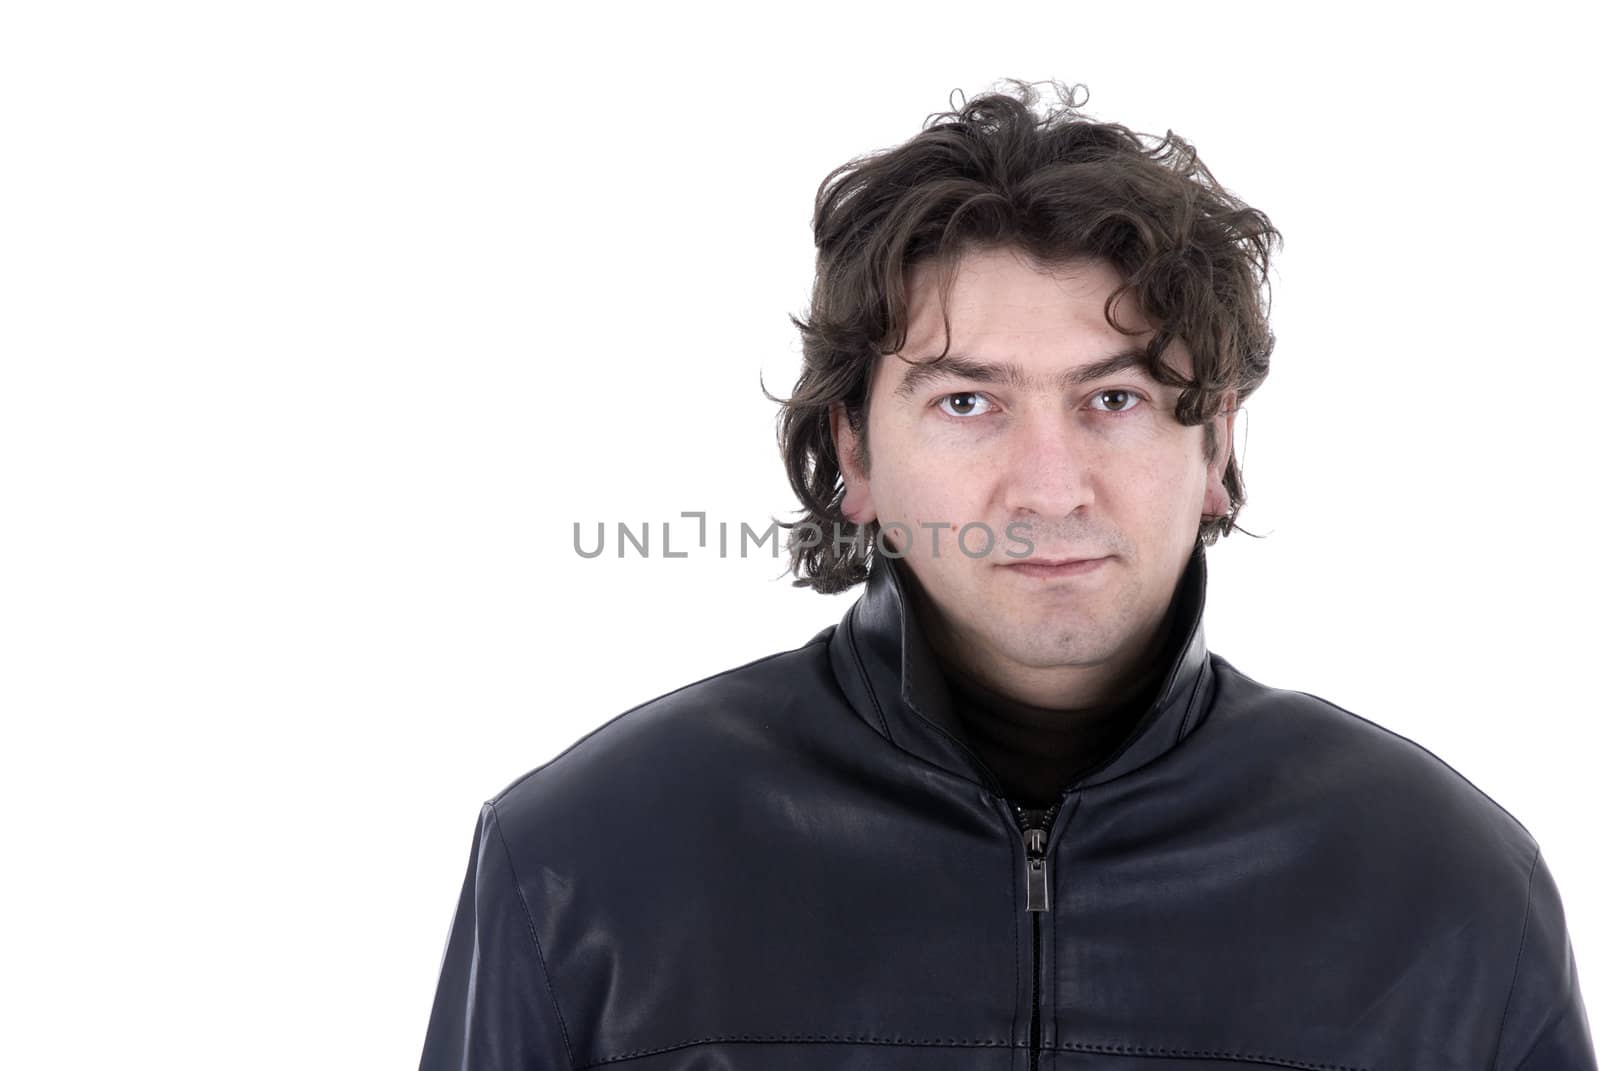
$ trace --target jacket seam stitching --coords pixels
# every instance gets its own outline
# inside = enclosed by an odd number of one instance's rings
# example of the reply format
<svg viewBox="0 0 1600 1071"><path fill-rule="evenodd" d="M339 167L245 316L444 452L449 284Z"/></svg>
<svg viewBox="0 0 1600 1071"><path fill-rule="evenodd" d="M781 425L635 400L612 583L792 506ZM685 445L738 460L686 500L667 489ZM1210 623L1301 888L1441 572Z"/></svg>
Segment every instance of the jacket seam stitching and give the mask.
<svg viewBox="0 0 1600 1071"><path fill-rule="evenodd" d="M897 746L900 746L891 733L871 677L867 672L856 641L855 617L855 607L852 606L849 614L847 638L852 658L856 665L857 671L865 687L883 735Z"/></svg>
<svg viewBox="0 0 1600 1071"><path fill-rule="evenodd" d="M1524 913L1517 954L1514 962L1511 982L1496 1038L1493 1067L1498 1068L1502 1065L1501 1050L1519 975L1521 962L1526 946L1526 942L1531 914L1531 899L1532 887L1542 849L1540 846L1535 852L1534 859L1529 871Z"/></svg>
<svg viewBox="0 0 1600 1071"><path fill-rule="evenodd" d="M786 1035L734 1034L706 1037L654 1048L630 1051L605 1057L585 1065L576 1071L609 1063L624 1061L702 1045L736 1043L818 1044L823 1043L840 1043L874 1045L893 1047L951 1047L1016 1048L1009 1040L943 1038L937 1039L879 1038L868 1035L836 1035L814 1034Z"/></svg>
<svg viewBox="0 0 1600 1071"><path fill-rule="evenodd" d="M523 909L529 932L540 967L542 976L556 1015L569 1067L575 1066L575 1060L568 1032L534 922L507 842L504 837L497 809L492 801L488 801L487 805L494 816L496 838L503 849L519 902Z"/></svg>
<svg viewBox="0 0 1600 1071"><path fill-rule="evenodd" d="M1133 1045L1114 1045L1083 1043L1067 1043L1045 1047L1052 1051L1090 1052L1114 1055L1152 1055L1231 1059L1305 1071L1371 1071L1363 1066L1309 1062L1263 1053L1242 1052L1231 1050L1196 1049Z"/></svg>
<svg viewBox="0 0 1600 1071"><path fill-rule="evenodd" d="M894 1047L1025 1048L1012 1042L996 1040L943 1038L939 1039L876 1038L869 1035L771 1035L744 1034L712 1036L654 1048L630 1051L609 1056L585 1065L579 1070L707 1044L746 1043L808 1044L843 1043ZM1371 1071L1366 1066L1309 1062L1269 1054L1227 1050L1084 1043L1068 1043L1040 1046L1044 1051L1067 1052L1088 1052L1112 1055L1153 1055L1232 1059L1303 1071Z"/></svg>
<svg viewBox="0 0 1600 1071"><path fill-rule="evenodd" d="M1069 804L1065 800L1052 828L1051 837L1045 848L1052 859L1061 851L1060 845L1067 835L1072 822L1081 806L1083 795L1079 794L1076 801ZM1046 1046L1041 1040L1041 1049L1054 1049L1060 1046L1061 1028L1061 1002L1053 987L1056 978L1052 978L1051 1023L1053 1044ZM1051 869L1050 901L1058 911L1062 904L1062 898L1058 893L1058 888L1063 882L1063 874L1067 868L1063 865L1053 865ZM1052 916L1047 927L1044 918L1040 923L1042 930L1048 929L1048 938L1052 955L1052 975L1058 975L1059 967L1053 957L1056 948L1055 917L1057 910L1046 913ZM1043 956L1045 945L1042 939L1040 951Z"/></svg>
<svg viewBox="0 0 1600 1071"><path fill-rule="evenodd" d="M1178 730L1178 742L1186 740L1192 730L1195 715L1200 705L1201 695L1205 690L1213 673L1209 651L1201 663L1200 672L1194 689L1191 694Z"/></svg>
<svg viewBox="0 0 1600 1071"><path fill-rule="evenodd" d="M1025 1002L1029 1004L1031 1016L1031 979L1024 983L1021 962L1021 938L1018 920L1017 886L1018 838L1008 836L1009 853L1013 861L1012 879L1009 883L1012 907L1009 928L1013 937L1014 965L1014 985L1013 1012L1010 1036L1014 1041L1017 1036L1017 1024L1019 1007ZM1008 805L1004 800L1000 804L1003 810Z"/></svg>

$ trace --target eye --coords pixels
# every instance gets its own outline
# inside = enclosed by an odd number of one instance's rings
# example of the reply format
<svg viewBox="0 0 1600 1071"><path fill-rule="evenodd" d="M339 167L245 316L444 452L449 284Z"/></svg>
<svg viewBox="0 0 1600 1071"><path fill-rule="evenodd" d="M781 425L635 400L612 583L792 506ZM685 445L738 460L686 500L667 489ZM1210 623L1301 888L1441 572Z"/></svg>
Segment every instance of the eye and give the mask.
<svg viewBox="0 0 1600 1071"><path fill-rule="evenodd" d="M1101 399L1109 397L1116 399L1110 408L1099 410L1105 412L1117 414L1128 412L1136 408L1143 400L1140 396L1129 390L1123 389L1106 389L1095 392L1094 399Z"/></svg>
<svg viewBox="0 0 1600 1071"><path fill-rule="evenodd" d="M965 419L980 415L988 410L979 406L993 406L988 398L976 392L958 392L942 396L936 403L941 412L959 419Z"/></svg>

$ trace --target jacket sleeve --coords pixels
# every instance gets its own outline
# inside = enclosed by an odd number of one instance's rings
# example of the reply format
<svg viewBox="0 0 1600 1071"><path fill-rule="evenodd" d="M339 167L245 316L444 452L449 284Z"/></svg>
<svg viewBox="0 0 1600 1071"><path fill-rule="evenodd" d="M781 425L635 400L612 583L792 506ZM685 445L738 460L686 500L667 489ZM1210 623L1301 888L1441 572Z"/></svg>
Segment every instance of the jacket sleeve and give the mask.
<svg viewBox="0 0 1600 1071"><path fill-rule="evenodd" d="M570 1071L573 1065L562 1021L532 923L493 804L483 804L456 911L450 928L420 1062L420 1071Z"/></svg>
<svg viewBox="0 0 1600 1071"><path fill-rule="evenodd" d="M1541 850L1536 853L1530 880L1520 947L1501 1028L1494 1071L1596 1071L1596 1059L1580 987L1575 957L1568 935L1562 902Z"/></svg>

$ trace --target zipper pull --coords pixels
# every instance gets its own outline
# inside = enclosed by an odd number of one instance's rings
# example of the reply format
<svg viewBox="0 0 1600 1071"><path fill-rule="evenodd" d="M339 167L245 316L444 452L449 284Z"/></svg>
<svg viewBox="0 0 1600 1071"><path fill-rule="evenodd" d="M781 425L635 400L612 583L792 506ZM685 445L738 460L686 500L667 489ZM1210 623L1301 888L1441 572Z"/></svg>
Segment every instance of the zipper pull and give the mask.
<svg viewBox="0 0 1600 1071"><path fill-rule="evenodd" d="M1046 830L1040 828L1026 830L1026 841L1028 857L1027 869L1027 911L1050 911L1048 869L1045 851Z"/></svg>
<svg viewBox="0 0 1600 1071"><path fill-rule="evenodd" d="M1046 850L1049 828L1059 804L1043 811L1025 809L1019 806L1014 807L1023 832L1027 857L1026 864L1026 882L1027 894L1026 909L1030 912L1044 912L1050 910L1049 897L1049 876ZM1042 824L1032 824L1042 820Z"/></svg>

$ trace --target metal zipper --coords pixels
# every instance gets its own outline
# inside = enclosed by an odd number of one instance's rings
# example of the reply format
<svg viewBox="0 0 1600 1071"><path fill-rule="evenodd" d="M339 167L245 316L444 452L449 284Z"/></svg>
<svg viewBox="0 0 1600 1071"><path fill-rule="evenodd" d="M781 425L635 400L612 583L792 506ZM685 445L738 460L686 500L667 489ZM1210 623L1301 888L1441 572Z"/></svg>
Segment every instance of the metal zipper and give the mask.
<svg viewBox="0 0 1600 1071"><path fill-rule="evenodd" d="M1030 1071L1038 1071L1041 1043L1040 1001L1041 979L1041 926L1040 913L1049 911L1049 876L1046 850L1051 826L1062 805L1060 801L1044 809L1027 808L1013 803L1012 808L1023 837L1026 852L1025 875L1027 893L1026 906L1032 920L1032 962L1033 968L1032 1013L1030 1024Z"/></svg>

